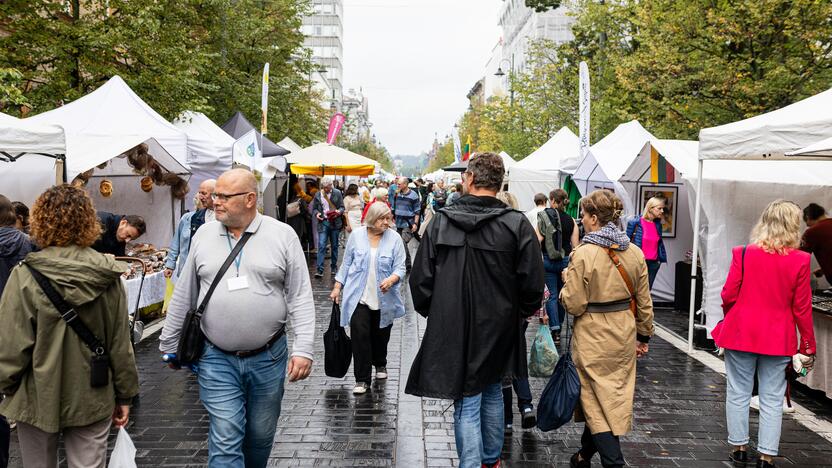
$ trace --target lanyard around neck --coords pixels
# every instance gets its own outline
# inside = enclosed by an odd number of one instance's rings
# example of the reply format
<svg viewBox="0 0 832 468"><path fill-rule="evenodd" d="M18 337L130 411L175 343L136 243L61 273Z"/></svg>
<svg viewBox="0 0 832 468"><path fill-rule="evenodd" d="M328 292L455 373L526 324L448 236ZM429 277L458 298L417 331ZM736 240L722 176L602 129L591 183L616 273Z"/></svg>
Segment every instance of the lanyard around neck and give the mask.
<svg viewBox="0 0 832 468"><path fill-rule="evenodd" d="M236 276L239 277L239 272L243 253L243 249L241 248L239 253L235 259ZM233 250L232 243L231 245L230 239L232 235L228 230L226 226L226 231L227 237L226 237L229 248L229 250Z"/></svg>

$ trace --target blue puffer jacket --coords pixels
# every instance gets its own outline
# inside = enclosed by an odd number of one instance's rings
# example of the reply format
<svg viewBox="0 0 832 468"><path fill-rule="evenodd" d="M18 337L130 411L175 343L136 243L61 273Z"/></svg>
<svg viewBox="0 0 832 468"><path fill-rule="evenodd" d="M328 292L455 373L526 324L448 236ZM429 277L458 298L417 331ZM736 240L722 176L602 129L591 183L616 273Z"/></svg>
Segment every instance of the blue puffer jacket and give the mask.
<svg viewBox="0 0 832 468"><path fill-rule="evenodd" d="M643 231L641 227L641 217L629 221L627 225L626 233L631 242L641 248L642 244ZM662 236L660 235L658 250L658 261L661 263L667 263L667 256ZM656 226L657 232L661 233L662 231L661 222L658 220L653 220Z"/></svg>

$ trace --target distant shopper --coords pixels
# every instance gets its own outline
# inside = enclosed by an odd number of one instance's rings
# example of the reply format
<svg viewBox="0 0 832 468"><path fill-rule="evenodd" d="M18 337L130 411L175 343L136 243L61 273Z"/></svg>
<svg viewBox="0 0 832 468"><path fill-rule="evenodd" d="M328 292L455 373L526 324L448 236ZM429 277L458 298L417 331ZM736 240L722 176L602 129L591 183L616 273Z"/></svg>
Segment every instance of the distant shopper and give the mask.
<svg viewBox="0 0 832 468"><path fill-rule="evenodd" d="M28 207L23 203L19 201L13 201L12 204L17 220L15 227L20 230L27 234L29 233L29 218L30 212Z"/></svg>
<svg viewBox="0 0 832 468"><path fill-rule="evenodd" d="M205 223L216 220L213 208L213 201L211 197L216 183L216 179L209 179L202 182L199 186L197 198L202 208L186 213L181 217L171 243L165 262L164 276L167 278L178 277L182 267L187 259L191 241L197 230Z"/></svg>
<svg viewBox="0 0 832 468"><path fill-rule="evenodd" d="M803 235L800 249L816 256L820 268L814 272L815 276L825 276L828 283L832 285L832 220L827 216L825 208L815 203L810 203L803 211L803 218L808 228Z"/></svg>
<svg viewBox="0 0 832 468"><path fill-rule="evenodd" d="M393 203L393 211L395 219L395 227L402 239L405 248L406 262L406 270L409 272L411 268L411 257L408 245L411 239L413 239L418 230L420 198L418 192L410 188L406 177L400 177L397 182L399 188Z"/></svg>
<svg viewBox="0 0 832 468"><path fill-rule="evenodd" d="M443 179L439 179L436 183L433 192L433 208L435 212L445 207L449 193L445 186L445 182Z"/></svg>
<svg viewBox="0 0 832 468"><path fill-rule="evenodd" d="M346 190L344 197L344 206L346 217L345 229L347 234L347 240L349 237L353 231L361 227L361 220L363 209L365 204L359 192L357 184L350 184Z"/></svg>
<svg viewBox="0 0 832 468"><path fill-rule="evenodd" d="M381 202L390 207L390 204L388 200L388 194L387 189L380 187L372 190L372 199L364 208L361 221L364 225L366 215L369 209L374 203Z"/></svg>
<svg viewBox="0 0 832 468"><path fill-rule="evenodd" d="M127 425L131 400L138 394L138 376L130 337L124 287L119 279L128 266L88 248L98 237L101 229L91 200L83 190L67 185L49 188L35 202L32 214L32 238L42 250L25 257L26 266L18 266L12 272L0 304L0 389L7 396L0 406L0 413L16 422L23 467L56 467L58 462L58 442L62 436L68 467L105 467L108 437L111 425L123 426ZM44 275L56 292L73 307L77 317L103 345L109 369L104 368L103 386L91 386L91 359L94 354L48 299L35 279L29 267Z"/></svg>
<svg viewBox="0 0 832 468"><path fill-rule="evenodd" d="M751 244L733 248L731 265L722 293L724 318L712 332L716 345L724 349L727 379L726 410L728 442L734 447L729 459L738 463L748 462L749 426L749 407L755 376L759 387L760 422L756 449L761 455L757 467L774 467L773 457L778 455L786 380L784 370L796 352L813 357L817 349L813 329L810 254L799 250L801 209L792 202L777 199L766 207L751 234ZM805 365L810 369L815 359L811 359Z"/></svg>
<svg viewBox="0 0 832 468"><path fill-rule="evenodd" d="M126 244L137 239L146 232L146 225L143 217L132 215L118 215L106 212L98 211L97 216L102 228L101 236L92 246L93 249L101 253L117 256L125 256L125 250Z"/></svg>
<svg viewBox="0 0 832 468"><path fill-rule="evenodd" d="M580 402L575 414L576 421L585 421L580 451L571 457L570 467L588 468L596 451L604 467L624 467L625 463L618 438L631 430L636 373L636 359L647 353L649 340L653 333L653 306L649 290L647 269L642 252L616 227L623 208L621 200L609 190L596 190L580 200L582 220L587 233L582 242L572 253L560 299L569 314L575 317L573 333L572 350L581 385Z"/></svg>
<svg viewBox="0 0 832 468"><path fill-rule="evenodd" d="M405 309L400 289L400 283L405 274L405 257L404 248L399 236L389 227L394 223L391 209L382 203L376 203L368 210L365 227L358 227L349 238L342 263L330 296L332 300L341 303L341 325L350 327L354 361L353 365L355 380L354 394L364 394L369 390L372 379L372 368L374 365L376 379L387 379L387 348L394 319L404 317ZM343 299L340 298L343 286Z"/></svg>
<svg viewBox="0 0 832 468"><path fill-rule="evenodd" d="M0 195L0 296L2 295L7 281L13 268L28 254L34 249L29 238L25 233L16 227L19 220L14 210L13 205L6 196Z"/></svg>
<svg viewBox="0 0 832 468"><path fill-rule="evenodd" d="M643 252L647 262L650 288L652 289L655 279L662 263L667 263L667 256L662 237L662 227L661 223L666 207L666 200L661 197L651 197L646 204L642 216L628 222L627 229L627 235L631 242L640 248Z"/></svg>
<svg viewBox="0 0 832 468"><path fill-rule="evenodd" d="M324 178L321 183L322 189L315 194L312 204L312 210L313 216L317 221L318 238L316 270L315 277L319 278L323 277L324 269L324 263L327 247L328 243L331 250L330 262L331 266L331 274L334 275L337 271L337 265L339 250L339 236L344 224L343 218L344 210L343 194L333 187L333 182L331 178Z"/></svg>
<svg viewBox="0 0 832 468"><path fill-rule="evenodd" d="M495 198L502 186L504 171L502 159L494 153L484 153L472 159L463 177L465 194L453 205L439 211L425 233L414 261L414 267L409 281L415 310L427 318L427 327L418 353L412 365L405 392L413 395L454 400L454 428L457 450L462 468L498 467L504 438L504 421L501 383L504 377L527 377L525 337L521 334L523 320L540 307L543 291L543 267L539 246L532 229L521 213L511 209Z"/></svg>
<svg viewBox="0 0 832 468"><path fill-rule="evenodd" d="M572 250L579 244L578 231L575 220L563 210L569 198L564 189L556 189L550 192L549 199L551 208L544 208L538 215L533 225L540 241L543 258L546 285L553 297L558 298L563 285L563 272L567 268ZM548 322L556 346L560 347L562 325L565 319L566 310L561 302L557 300L551 300L546 303Z"/></svg>
<svg viewBox="0 0 832 468"><path fill-rule="evenodd" d="M538 217L538 213L546 209L548 200L546 195L542 193L535 194L533 199L535 206L531 209L525 212L526 217L533 226L537 226Z"/></svg>

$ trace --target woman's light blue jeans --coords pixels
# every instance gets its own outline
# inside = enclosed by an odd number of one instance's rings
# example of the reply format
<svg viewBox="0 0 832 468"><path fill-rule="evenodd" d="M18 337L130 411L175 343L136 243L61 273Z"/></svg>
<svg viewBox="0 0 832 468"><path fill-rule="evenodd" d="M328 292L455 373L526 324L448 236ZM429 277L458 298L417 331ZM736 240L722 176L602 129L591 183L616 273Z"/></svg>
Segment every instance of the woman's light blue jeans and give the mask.
<svg viewBox="0 0 832 468"><path fill-rule="evenodd" d="M454 401L454 427L456 446L461 468L480 468L483 463L492 464L499 460L504 440L504 414L501 382L486 386L482 393Z"/></svg>
<svg viewBox="0 0 832 468"><path fill-rule="evenodd" d="M759 427L757 449L761 454L777 456L781 432L783 404L786 387L785 368L791 357L785 356L771 356L725 349L725 360L727 377L726 414L729 444L736 446L742 446L749 443L749 408L755 371L758 377L760 405Z"/></svg>

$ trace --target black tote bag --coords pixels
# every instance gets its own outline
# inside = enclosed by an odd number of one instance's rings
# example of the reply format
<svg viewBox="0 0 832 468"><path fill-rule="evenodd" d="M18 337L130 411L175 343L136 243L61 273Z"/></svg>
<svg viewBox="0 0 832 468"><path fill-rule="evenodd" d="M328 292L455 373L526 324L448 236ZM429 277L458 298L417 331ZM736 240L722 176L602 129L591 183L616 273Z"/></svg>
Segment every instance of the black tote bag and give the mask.
<svg viewBox="0 0 832 468"><path fill-rule="evenodd" d="M349 368L352 358L352 351L351 342L344 329L339 325L340 321L340 308L338 304L333 302L331 318L328 330L324 333L325 363L325 374L330 377L343 378L346 374Z"/></svg>
<svg viewBox="0 0 832 468"><path fill-rule="evenodd" d="M579 401L581 388L579 377L571 356L571 333L566 349L558 361L552 374L540 398L537 411L537 427L543 432L557 429L572 419L576 407Z"/></svg>

